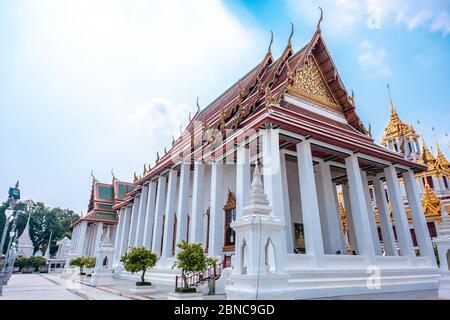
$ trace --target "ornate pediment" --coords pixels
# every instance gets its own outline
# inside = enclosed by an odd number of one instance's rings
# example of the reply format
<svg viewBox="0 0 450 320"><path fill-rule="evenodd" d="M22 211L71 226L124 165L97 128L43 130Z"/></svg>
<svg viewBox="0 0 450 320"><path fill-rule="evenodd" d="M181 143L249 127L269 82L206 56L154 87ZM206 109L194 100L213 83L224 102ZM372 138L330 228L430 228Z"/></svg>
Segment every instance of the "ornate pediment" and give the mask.
<svg viewBox="0 0 450 320"><path fill-rule="evenodd" d="M337 106L338 104L335 99L323 76L321 71L314 58L311 56L308 61L303 68L299 68L293 75L293 82L290 87L291 91L307 97L308 98L316 100L328 106L330 105Z"/></svg>

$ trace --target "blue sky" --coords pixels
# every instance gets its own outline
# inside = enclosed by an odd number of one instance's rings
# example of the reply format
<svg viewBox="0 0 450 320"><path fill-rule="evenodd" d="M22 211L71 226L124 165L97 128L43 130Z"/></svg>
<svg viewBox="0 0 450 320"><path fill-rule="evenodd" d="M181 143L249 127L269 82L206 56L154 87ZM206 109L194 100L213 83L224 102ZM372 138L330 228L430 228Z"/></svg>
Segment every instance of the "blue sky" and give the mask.
<svg viewBox="0 0 450 320"><path fill-rule="evenodd" d="M111 167L119 178L131 180L134 171L141 172L144 163L154 163L157 153L170 144L172 134L179 135L179 127L186 124L189 112L195 112L195 98L200 95L200 105L204 107L258 62L266 52L271 29L275 36L273 51L275 55L281 54L288 38L291 20L295 25L294 48L299 50L313 34L319 16L318 5L324 9L323 34L346 87L355 91L358 113L365 124L371 123L374 136L378 142L389 115L386 82L390 83L394 101L403 120L415 124L419 119L428 144L434 144L432 126L445 153L450 158L449 147L444 135L449 129L450 92L448 82L450 50L450 1L419 1L349 0L327 1L288 0L278 1L211 0L203 1L86 0L72 1L50 0L34 1L0 1L0 146L0 192L5 199L8 187L20 178L23 197L43 201L52 206L70 207L78 211L86 209L89 198L91 168L99 180L110 181Z"/></svg>

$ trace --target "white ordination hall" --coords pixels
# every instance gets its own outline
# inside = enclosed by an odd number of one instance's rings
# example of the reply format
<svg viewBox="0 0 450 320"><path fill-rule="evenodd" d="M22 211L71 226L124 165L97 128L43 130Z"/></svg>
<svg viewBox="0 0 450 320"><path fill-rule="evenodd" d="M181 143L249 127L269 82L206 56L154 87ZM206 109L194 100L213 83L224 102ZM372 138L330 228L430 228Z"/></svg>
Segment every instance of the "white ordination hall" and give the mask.
<svg viewBox="0 0 450 320"><path fill-rule="evenodd" d="M358 117L353 97L344 86L323 37L319 22L316 32L300 51L295 52L291 45L291 35L281 56L274 60L270 48L255 67L207 107L189 116L190 122L178 138L174 137L171 145L157 155L156 163L135 176L135 183L123 183L120 192L115 176L110 194L95 191L103 185L94 179L91 210L98 210L95 214L88 213L74 225L75 238L71 247L80 255L94 255L101 242L102 234L109 226L114 248L112 267L115 279L137 279L138 274L132 275L124 270L119 259L128 248L144 245L160 256L157 266L148 272L146 278L153 283L174 286L176 276L182 272L172 268L179 241L184 240L201 244L209 256L216 257L219 263L220 282L228 299L292 299L437 288L440 277L420 196L420 188L415 176L427 170L427 165L401 152L378 145ZM414 246L410 228L414 230L416 244Z"/></svg>

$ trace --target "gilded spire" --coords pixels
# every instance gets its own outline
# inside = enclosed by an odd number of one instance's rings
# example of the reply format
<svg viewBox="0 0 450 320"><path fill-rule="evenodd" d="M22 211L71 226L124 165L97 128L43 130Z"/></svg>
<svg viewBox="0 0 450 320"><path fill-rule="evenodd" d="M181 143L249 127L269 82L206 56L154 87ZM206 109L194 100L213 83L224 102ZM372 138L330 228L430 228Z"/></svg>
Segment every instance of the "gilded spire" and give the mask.
<svg viewBox="0 0 450 320"><path fill-rule="evenodd" d="M406 137L410 138L414 140L418 138L418 136L415 131L412 125L404 123L400 118L395 108L392 97L389 84L386 85L388 90L390 105L390 116L389 121L386 127L385 127L383 136L381 140L381 145L387 146L390 140Z"/></svg>
<svg viewBox="0 0 450 320"><path fill-rule="evenodd" d="M429 185L427 180L425 177L424 182L424 192L422 198L422 204L425 217L437 217L439 222L440 222L442 206L442 201L438 198Z"/></svg>

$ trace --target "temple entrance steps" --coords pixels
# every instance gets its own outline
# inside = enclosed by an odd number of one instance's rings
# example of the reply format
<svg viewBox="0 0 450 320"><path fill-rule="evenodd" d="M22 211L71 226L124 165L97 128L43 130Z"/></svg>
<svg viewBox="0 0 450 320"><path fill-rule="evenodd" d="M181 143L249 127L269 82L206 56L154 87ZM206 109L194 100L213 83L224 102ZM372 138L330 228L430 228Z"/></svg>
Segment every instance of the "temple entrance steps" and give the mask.
<svg viewBox="0 0 450 320"><path fill-rule="evenodd" d="M434 289L438 288L440 274L436 268L411 268L385 268L378 270L373 268L355 269L327 269L305 270L289 270L288 273L290 277L289 284L296 289L295 294L296 299L314 298L358 294L391 292L417 290Z"/></svg>

